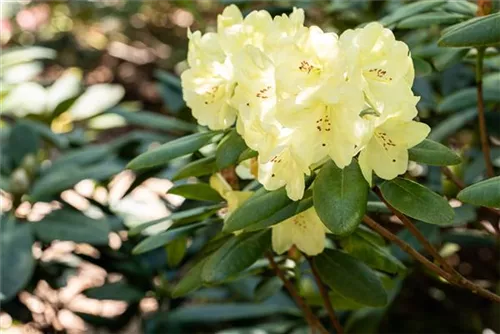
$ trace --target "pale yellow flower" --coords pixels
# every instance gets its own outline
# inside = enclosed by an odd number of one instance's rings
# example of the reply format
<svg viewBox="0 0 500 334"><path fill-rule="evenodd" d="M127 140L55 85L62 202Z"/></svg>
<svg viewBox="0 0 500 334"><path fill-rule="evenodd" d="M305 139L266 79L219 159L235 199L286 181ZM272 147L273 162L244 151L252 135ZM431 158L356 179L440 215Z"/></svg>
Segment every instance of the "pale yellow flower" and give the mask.
<svg viewBox="0 0 500 334"><path fill-rule="evenodd" d="M326 229L317 214L314 208L310 208L272 227L272 247L276 253L281 254L287 251L294 245L301 251L309 256L313 256L319 254L324 250L325 246Z"/></svg>

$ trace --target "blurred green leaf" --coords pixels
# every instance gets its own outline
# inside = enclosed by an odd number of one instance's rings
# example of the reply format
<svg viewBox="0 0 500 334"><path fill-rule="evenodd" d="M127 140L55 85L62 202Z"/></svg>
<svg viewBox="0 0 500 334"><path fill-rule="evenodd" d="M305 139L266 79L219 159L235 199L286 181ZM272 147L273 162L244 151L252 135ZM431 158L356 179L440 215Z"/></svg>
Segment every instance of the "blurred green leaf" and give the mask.
<svg viewBox="0 0 500 334"><path fill-rule="evenodd" d="M466 0L451 0L453 1L448 1L443 7L443 9L453 12L473 17L476 13L478 8L476 4Z"/></svg>
<svg viewBox="0 0 500 334"><path fill-rule="evenodd" d="M415 69L415 74L417 77L426 76L432 73L432 66L426 61L421 58L417 57L412 57L413 62Z"/></svg>
<svg viewBox="0 0 500 334"><path fill-rule="evenodd" d="M35 233L38 238L44 242L49 243L55 240L68 241L73 241L79 243L88 243L92 245L108 245L108 235L110 231L109 223L103 219L96 220L86 216L80 212L66 209L62 209L54 211L45 217L40 221L32 224Z"/></svg>
<svg viewBox="0 0 500 334"><path fill-rule="evenodd" d="M464 202L476 205L491 207L500 207L500 175L474 184L462 190L457 196L458 199Z"/></svg>
<svg viewBox="0 0 500 334"><path fill-rule="evenodd" d="M442 71L447 68L451 66L460 62L465 56L469 50L464 48L455 48L453 49L443 49L439 50L438 54L433 58L433 63L435 67L438 71Z"/></svg>
<svg viewBox="0 0 500 334"><path fill-rule="evenodd" d="M397 28L406 29L427 28L435 24L443 25L444 24L454 24L467 19L467 16L462 15L458 14L454 14L443 12L429 12L431 13L420 14L413 16L407 18L398 23Z"/></svg>
<svg viewBox="0 0 500 334"><path fill-rule="evenodd" d="M183 296L200 288L203 284L201 276L202 274L203 268L205 264L208 260L208 258L205 258L193 265L182 278L175 286L172 292L172 297L177 298Z"/></svg>
<svg viewBox="0 0 500 334"><path fill-rule="evenodd" d="M153 167L166 164L171 160L178 157L192 153L207 144L215 135L219 134L219 132L213 131L197 133L174 140L162 145L157 148L140 155L131 161L126 167L134 170Z"/></svg>
<svg viewBox="0 0 500 334"><path fill-rule="evenodd" d="M361 221L366 209L368 190L368 186L355 159L354 158L350 165L342 169L338 168L332 161L328 162L322 167L314 184L313 191L314 206L318 215L327 228L335 235L346 235L352 233L357 227Z"/></svg>
<svg viewBox="0 0 500 334"><path fill-rule="evenodd" d="M254 297L257 302L261 302L267 299L277 293L283 287L283 283L279 277L275 276L269 277L264 277L255 288Z"/></svg>
<svg viewBox="0 0 500 334"><path fill-rule="evenodd" d="M193 161L180 168L172 177L172 181L176 181L190 177L197 177L205 175L213 174L218 170L215 161L215 157L206 157L201 159Z"/></svg>
<svg viewBox="0 0 500 334"><path fill-rule="evenodd" d="M477 113L476 109L466 109L455 114L440 122L437 126L433 127L430 134L429 134L428 138L437 142L443 141L445 139L456 131L460 129L468 122L472 120L477 118Z"/></svg>
<svg viewBox="0 0 500 334"><path fill-rule="evenodd" d="M166 131L182 131L193 132L197 130L197 125L186 122L177 118L171 117L157 113L146 111L127 111L123 109L117 107L109 110L108 113L116 114L122 116L126 120L128 124Z"/></svg>
<svg viewBox="0 0 500 334"><path fill-rule="evenodd" d="M387 303L387 296L380 280L374 272L366 265L355 258L338 250L325 249L325 251L314 258L314 262L321 278L332 290L348 299L361 304L378 307L383 306Z"/></svg>
<svg viewBox="0 0 500 334"><path fill-rule="evenodd" d="M15 226L10 229L2 228L2 232L0 235L0 262L2 266L0 273L0 301L5 302L13 298L30 280L34 270L35 264L32 253L33 238L31 230L29 225L25 224Z"/></svg>
<svg viewBox="0 0 500 334"><path fill-rule="evenodd" d="M386 16L379 20L380 23L385 26L389 26L409 17L411 17L417 14L428 11L442 5L446 3L446 0L429 0L425 1L420 1L408 4L401 7L396 10L392 13Z"/></svg>
<svg viewBox="0 0 500 334"><path fill-rule="evenodd" d="M209 283L213 283L220 282L242 271L256 262L271 245L271 233L270 229L256 232L242 233L230 239L221 247L211 255L203 268L202 275L202 281Z"/></svg>
<svg viewBox="0 0 500 334"><path fill-rule="evenodd" d="M453 220L454 216L454 212L448 203L444 198L418 183L402 178L397 178L390 181L385 181L380 187L383 197L396 209L404 214L416 219L430 224L441 225L449 225Z"/></svg>
<svg viewBox="0 0 500 334"><path fill-rule="evenodd" d="M168 72L161 70L157 70L154 75L160 80L159 89L164 102L167 107L174 113L178 113L185 105L182 94L182 90L180 78Z"/></svg>
<svg viewBox="0 0 500 334"><path fill-rule="evenodd" d="M107 283L101 286L84 290L83 294L89 298L100 300L109 300L124 301L128 303L133 303L138 302L144 297L145 293L134 286L122 281L112 283Z"/></svg>
<svg viewBox="0 0 500 334"><path fill-rule="evenodd" d="M32 129L32 131L38 133L42 137L53 144L60 149L66 149L69 145L69 140L63 135L55 133L50 129L50 127L40 122L34 121L27 119L23 119L21 122Z"/></svg>
<svg viewBox="0 0 500 334"><path fill-rule="evenodd" d="M445 166L454 165L458 164L462 162L460 156L447 147L437 142L433 141L429 139L425 139L425 140L416 146L408 150L409 155L409 159L413 161L430 165L441 166Z"/></svg>
<svg viewBox="0 0 500 334"><path fill-rule="evenodd" d="M467 88L456 92L444 98L439 105L437 109L439 113L444 113L457 111L476 106L477 104L477 93L476 88ZM491 102L496 103L500 103L500 91L498 87L492 88L484 88L483 95L483 99L485 103Z"/></svg>
<svg viewBox="0 0 500 334"><path fill-rule="evenodd" d="M492 46L500 43L500 13L497 13L474 18L455 25L446 30L438 42L439 46L452 47L469 47Z"/></svg>
<svg viewBox="0 0 500 334"><path fill-rule="evenodd" d="M180 237L173 240L166 245L167 259L167 263L170 268L174 268L178 266L184 257L187 247L187 241L186 237Z"/></svg>
<svg viewBox="0 0 500 334"><path fill-rule="evenodd" d="M16 166L20 165L26 155L31 154L36 156L38 150L40 146L40 140L39 136L37 132L33 131L33 129L27 125L21 122L14 125L10 133L8 144L9 156L10 158Z"/></svg>
<svg viewBox="0 0 500 334"><path fill-rule="evenodd" d="M205 201L210 201L219 202L223 200L219 193L212 188L209 184L199 182L194 184L186 184L175 186L169 189L167 193L182 196L187 199Z"/></svg>

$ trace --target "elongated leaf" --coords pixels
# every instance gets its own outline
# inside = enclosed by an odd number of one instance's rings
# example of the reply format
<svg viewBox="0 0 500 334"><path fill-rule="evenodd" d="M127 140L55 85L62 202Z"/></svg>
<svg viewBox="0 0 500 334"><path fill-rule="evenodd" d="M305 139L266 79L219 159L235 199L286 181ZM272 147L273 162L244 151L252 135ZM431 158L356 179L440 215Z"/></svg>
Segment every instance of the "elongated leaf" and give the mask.
<svg viewBox="0 0 500 334"><path fill-rule="evenodd" d="M390 181L385 181L380 188L384 198L395 208L406 215L430 224L441 225L449 225L453 220L454 216L454 212L445 199L427 188L415 182L401 178L397 178Z"/></svg>
<svg viewBox="0 0 500 334"><path fill-rule="evenodd" d="M207 157L192 162L187 164L178 170L172 177L172 181L176 181L190 177L197 177L205 175L213 174L217 171L217 167L215 161L215 157Z"/></svg>
<svg viewBox="0 0 500 334"><path fill-rule="evenodd" d="M229 240L220 248L212 254L203 268L202 275L203 282L211 283L220 282L242 271L257 261L270 246L271 242L271 230L264 230L256 232L243 233Z"/></svg>
<svg viewBox="0 0 500 334"><path fill-rule="evenodd" d="M344 250L345 250L354 257L362 261L371 267L380 270L390 273L397 273L405 269L403 264L385 249L376 244L372 243L370 239L365 239L362 234L355 233L340 241L340 242Z"/></svg>
<svg viewBox="0 0 500 334"><path fill-rule="evenodd" d="M0 274L0 301L4 302L13 298L30 280L34 270L35 264L32 253L33 237L29 224L15 226L11 229L2 228L2 232L0 235L0 260L2 267Z"/></svg>
<svg viewBox="0 0 500 334"><path fill-rule="evenodd" d="M476 205L491 207L500 207L500 175L474 184L462 190L457 196L458 200Z"/></svg>
<svg viewBox="0 0 500 334"><path fill-rule="evenodd" d="M470 17L474 16L476 13L478 8L476 4L468 1L466 0L455 0L451 1L448 1L443 7L443 9L448 10L455 13L466 15Z"/></svg>
<svg viewBox="0 0 500 334"><path fill-rule="evenodd" d="M39 222L33 224L34 231L38 238L45 242L51 242L55 240L72 241L79 243L88 243L94 245L108 245L108 235L110 231L109 223L105 220L96 220L88 217L77 211L63 209L55 211L44 218Z"/></svg>
<svg viewBox="0 0 500 334"><path fill-rule="evenodd" d="M257 192L251 198L245 202L235 211L231 214L225 223L223 230L228 233L242 229L267 219L292 202L288 197L284 188L277 189L278 190L261 194Z"/></svg>
<svg viewBox="0 0 500 334"><path fill-rule="evenodd" d="M324 252L314 258L314 262L321 278L329 287L337 293L355 302L365 305L378 307L383 306L387 303L387 295L380 280L377 276L368 266L351 256L340 251L327 249Z"/></svg>
<svg viewBox="0 0 500 334"><path fill-rule="evenodd" d="M216 164L219 169L223 169L237 163L240 156L247 148L247 147L242 137L233 129L222 141L217 149L216 158Z"/></svg>
<svg viewBox="0 0 500 334"><path fill-rule="evenodd" d="M469 47L492 46L500 43L500 13L496 13L485 16L474 18L451 27L446 31L438 42L439 46L456 47Z"/></svg>
<svg viewBox="0 0 500 334"><path fill-rule="evenodd" d="M209 258L205 258L198 262L193 266L189 270L174 288L172 292L172 297L177 298L185 295L196 290L202 286L203 282L201 276L203 270L203 266L204 266L208 259Z"/></svg>
<svg viewBox="0 0 500 334"><path fill-rule="evenodd" d="M430 139L439 142L445 139L456 131L464 126L465 124L474 119L477 118L477 111L474 109L467 109L451 116L444 120L432 129L428 137Z"/></svg>
<svg viewBox="0 0 500 334"><path fill-rule="evenodd" d="M425 140L413 148L409 149L409 159L413 161L422 163L430 165L440 166L444 166L455 165L461 163L461 159L460 156L445 146L432 140L426 139Z"/></svg>
<svg viewBox="0 0 500 334"><path fill-rule="evenodd" d="M468 18L466 16L459 14L454 14L443 12L429 12L431 13L420 14L407 18L401 21L397 26L399 29L404 29L427 28L435 24L440 24L438 25L447 24L452 24L460 22Z"/></svg>
<svg viewBox="0 0 500 334"><path fill-rule="evenodd" d="M415 15L420 13L429 11L429 10L442 5L447 2L444 0L429 0L427 1L421 1L402 6L392 13L379 20L379 22L385 26L391 25L406 18L411 17Z"/></svg>
<svg viewBox="0 0 500 334"><path fill-rule="evenodd" d="M444 98L441 102L438 107L438 113L444 113L453 112L473 107L477 105L477 93L475 88L466 88L450 95ZM485 88L483 92L483 100L487 103L491 102L496 103L500 102L500 96L498 87L494 87L490 88Z"/></svg>
<svg viewBox="0 0 500 334"><path fill-rule="evenodd" d="M314 184L313 193L314 206L318 215L327 228L335 235L345 235L354 231L361 221L366 209L368 190L368 186L355 159L351 164L343 169L338 168L332 161L325 164L322 168Z"/></svg>
<svg viewBox="0 0 500 334"><path fill-rule="evenodd" d="M150 236L140 242L132 251L133 254L139 254L144 253L157 248L167 245L176 239L186 235L191 232L207 224L207 222L201 222L193 224L170 229L164 232Z"/></svg>
<svg viewBox="0 0 500 334"><path fill-rule="evenodd" d="M197 200L204 201L210 201L219 202L223 200L217 191L216 191L209 185L205 183L197 183L193 184L185 184L172 187L168 190L168 194L173 194L177 195L182 196L187 199Z"/></svg>
<svg viewBox="0 0 500 334"><path fill-rule="evenodd" d="M207 144L211 138L220 132L209 132L197 133L168 142L153 150L140 155L131 161L126 167L134 170L153 167L166 164L171 160L178 157L192 153Z"/></svg>
<svg viewBox="0 0 500 334"><path fill-rule="evenodd" d="M112 155L112 151L111 146L107 145L91 145L86 147L72 150L69 150L63 155L54 161L52 168L55 169L61 167L66 168L67 165L74 165L83 166L98 163Z"/></svg>
<svg viewBox="0 0 500 334"><path fill-rule="evenodd" d="M177 131L185 131L194 132L197 128L196 124L189 123L173 117L167 116L157 113L146 111L138 111L134 112L128 111L118 108L114 108L108 111L108 113L113 113L122 116L126 120L128 124L136 125L154 129L170 131L172 130Z"/></svg>
<svg viewBox="0 0 500 334"><path fill-rule="evenodd" d="M83 292L86 296L93 299L102 300L111 300L124 301L130 303L137 302L141 300L144 296L144 292L131 285L121 281L113 283L108 283L98 287L88 289Z"/></svg>
<svg viewBox="0 0 500 334"><path fill-rule="evenodd" d="M177 113L186 105L182 97L182 90L180 78L168 72L160 70L155 71L155 75L160 81L158 87L165 104L173 113Z"/></svg>

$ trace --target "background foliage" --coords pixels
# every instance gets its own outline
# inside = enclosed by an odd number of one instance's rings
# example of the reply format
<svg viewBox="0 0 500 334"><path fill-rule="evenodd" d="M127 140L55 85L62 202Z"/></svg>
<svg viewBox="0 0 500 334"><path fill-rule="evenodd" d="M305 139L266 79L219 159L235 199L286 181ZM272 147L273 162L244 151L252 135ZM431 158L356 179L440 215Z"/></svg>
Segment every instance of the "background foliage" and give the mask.
<svg viewBox="0 0 500 334"><path fill-rule="evenodd" d="M116 1L96 2L2 2L1 98L2 102L0 184L2 190L0 299L2 328L24 327L43 332L97 330L155 333L250 333L258 329L266 333L307 333L305 321L264 258L235 269L211 254L231 246L224 237L210 241L223 227L217 213L223 205L219 195L203 183L193 183L193 176L205 183L212 172L232 165L247 153L234 132L217 147L222 135L202 132L160 158L171 162L135 172L126 169L127 162L155 146L200 131L183 102L178 75L186 66L186 28L210 30L226 1ZM410 46L417 74L413 89L420 96L419 117L433 128L429 138L454 150L447 157L451 171L467 186L484 179L486 168L479 143L475 78L475 51L455 43L453 35L440 44L452 43L453 49L437 45L445 28L474 17L478 9L475 3L464 1L322 1L235 1L243 11L266 9L273 14L289 13L294 5L306 9L308 23L338 32L378 19ZM331 257L351 269L324 277L326 284L340 288L329 292L338 316L348 333L407 333L428 332L479 333L489 329L499 332L499 305L443 282L400 250L367 228L358 228L354 234L330 242L351 255L335 250L316 261L328 269ZM459 273L483 287L498 291L498 215L481 207L485 202L463 191L446 178L423 146L414 155L407 177L447 197L454 211L454 219L445 210L403 212L418 220L417 226ZM498 174L500 166L500 57L497 46L486 49L483 80L487 127L492 143L491 158ZM326 316L308 264L292 253L283 264L294 277L295 286L318 313ZM368 213L419 251L418 243L372 192L368 194ZM242 250L265 244L270 234L263 230L239 236ZM383 286L370 289L372 282L354 281L368 270L375 272ZM386 199L402 197L388 185L381 187ZM235 178L234 185L253 190L257 184ZM268 194L265 203L281 202L277 195ZM210 260L217 270L204 270ZM200 277L213 283L201 287ZM498 2L493 2L492 13L498 12ZM374 293L378 288L387 292L387 296ZM499 42L498 31L489 34ZM441 226L431 225L440 217Z"/></svg>

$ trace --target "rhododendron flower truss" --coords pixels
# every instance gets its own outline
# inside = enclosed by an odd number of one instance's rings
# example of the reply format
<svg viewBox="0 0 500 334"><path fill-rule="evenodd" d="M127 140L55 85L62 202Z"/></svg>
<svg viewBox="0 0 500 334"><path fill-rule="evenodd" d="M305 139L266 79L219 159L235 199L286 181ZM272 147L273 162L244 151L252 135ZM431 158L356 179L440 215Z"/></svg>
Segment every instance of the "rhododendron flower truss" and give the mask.
<svg viewBox="0 0 500 334"><path fill-rule="evenodd" d="M292 200L300 200L305 192L305 176L311 174L311 166L332 159L339 168L347 167L353 159L358 159L365 179L371 184L373 171L379 178L390 179L406 172L408 161L408 149L423 141L429 132L429 127L412 119L417 115L416 104L420 98L413 95L411 88L414 78L413 62L406 43L396 40L392 31L375 22L354 30L346 30L339 36L315 26L304 27L304 10L295 8L291 14L272 17L267 11L254 11L244 17L236 6L230 5L218 16L217 31L202 35L199 31L189 33L188 69L182 75L184 97L198 123L216 131L234 126L247 145L258 153L258 180L268 191L284 187Z"/></svg>

